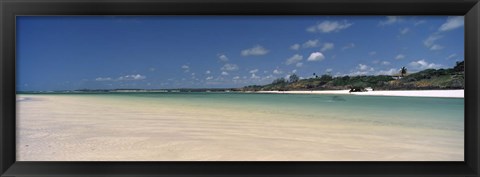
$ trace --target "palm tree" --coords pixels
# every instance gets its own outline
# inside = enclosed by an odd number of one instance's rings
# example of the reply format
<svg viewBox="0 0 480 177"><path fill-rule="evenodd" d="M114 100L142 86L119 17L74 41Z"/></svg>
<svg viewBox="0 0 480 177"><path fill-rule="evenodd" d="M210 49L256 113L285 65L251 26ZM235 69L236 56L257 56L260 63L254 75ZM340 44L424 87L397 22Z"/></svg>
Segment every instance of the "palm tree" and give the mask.
<svg viewBox="0 0 480 177"><path fill-rule="evenodd" d="M406 76L407 71L407 68L406 67L402 67L400 71L401 76L402 78L405 74Z"/></svg>

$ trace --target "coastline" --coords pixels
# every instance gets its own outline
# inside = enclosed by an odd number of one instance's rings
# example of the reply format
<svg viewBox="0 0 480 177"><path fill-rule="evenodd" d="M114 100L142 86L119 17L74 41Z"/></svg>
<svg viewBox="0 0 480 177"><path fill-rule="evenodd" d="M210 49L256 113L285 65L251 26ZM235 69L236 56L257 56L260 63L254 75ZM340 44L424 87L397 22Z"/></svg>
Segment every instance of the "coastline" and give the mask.
<svg viewBox="0 0 480 177"><path fill-rule="evenodd" d="M349 92L349 90L316 90L314 91L263 91L251 92L254 93L258 93L281 94L328 94L351 95L357 95L380 96L396 96L417 97L428 97L451 98L464 98L464 90L399 90L379 91L357 92Z"/></svg>

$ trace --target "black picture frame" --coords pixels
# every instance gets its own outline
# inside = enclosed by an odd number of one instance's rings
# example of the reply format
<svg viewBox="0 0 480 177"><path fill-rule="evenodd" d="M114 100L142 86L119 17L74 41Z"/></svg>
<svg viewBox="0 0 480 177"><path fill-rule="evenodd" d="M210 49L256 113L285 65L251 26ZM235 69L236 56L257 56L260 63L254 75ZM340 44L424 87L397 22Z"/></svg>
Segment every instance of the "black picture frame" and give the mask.
<svg viewBox="0 0 480 177"><path fill-rule="evenodd" d="M275 0L122 0L0 0L1 21L0 26L1 41L0 52L1 56L0 63L1 72L0 83L0 114L0 172L1 176L139 176L213 176L217 177L226 176L349 176L479 176L480 172L479 121L478 122L480 65L479 61L480 39L480 5L478 0ZM16 102L15 97L15 17L22 15L465 15L465 72L466 76L465 101L465 162L301 162L16 162L15 157L16 146L15 113Z"/></svg>

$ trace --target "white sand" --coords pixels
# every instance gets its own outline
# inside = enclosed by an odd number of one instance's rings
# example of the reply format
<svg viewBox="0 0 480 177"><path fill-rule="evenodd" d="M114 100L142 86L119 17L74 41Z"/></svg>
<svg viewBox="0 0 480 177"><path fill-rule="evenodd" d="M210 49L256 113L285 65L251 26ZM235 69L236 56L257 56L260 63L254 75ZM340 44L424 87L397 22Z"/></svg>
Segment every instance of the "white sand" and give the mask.
<svg viewBox="0 0 480 177"><path fill-rule="evenodd" d="M348 122L337 120L291 118L264 112L248 112L237 110L186 106L180 107L174 105L135 100L105 99L92 97L56 95L33 96L28 95L29 101L19 101L17 108L17 160L22 161L189 161L254 161L258 160L329 161L425 161L433 160L454 161L463 161L463 138L458 138L463 132L448 130L411 128L402 126L373 124L362 122Z"/></svg>
<svg viewBox="0 0 480 177"><path fill-rule="evenodd" d="M346 94L361 95L384 96L398 96L419 97L432 97L455 98L464 98L464 90L403 90L379 91L357 92L349 92L349 90L326 90L324 91L259 91L256 93L277 93L300 94Z"/></svg>

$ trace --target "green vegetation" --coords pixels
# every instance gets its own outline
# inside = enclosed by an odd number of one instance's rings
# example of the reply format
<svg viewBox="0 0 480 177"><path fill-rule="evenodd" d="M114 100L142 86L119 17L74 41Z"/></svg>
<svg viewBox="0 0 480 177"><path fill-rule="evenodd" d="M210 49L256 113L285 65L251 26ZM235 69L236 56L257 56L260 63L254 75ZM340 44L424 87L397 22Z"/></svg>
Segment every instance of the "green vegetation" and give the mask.
<svg viewBox="0 0 480 177"><path fill-rule="evenodd" d="M326 74L319 76L314 73L312 78L305 79L301 79L295 74L291 75L288 80L281 78L274 80L271 84L263 85L253 85L244 87L240 90L247 91L268 91L277 90L281 91L294 90L342 90L347 89L364 90L364 88L370 87L375 90L412 90L445 89L464 89L464 61L457 62L453 68L445 69L428 69L414 73L407 73L407 68L405 67L400 68L398 75L394 76L383 75L373 76L344 76L334 77L328 74Z"/></svg>

